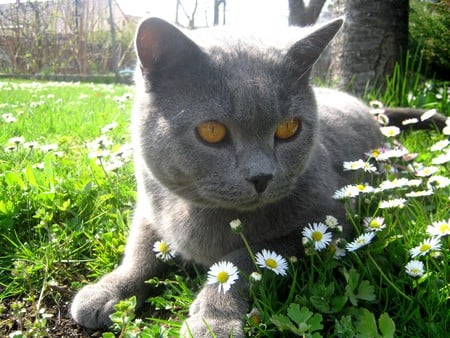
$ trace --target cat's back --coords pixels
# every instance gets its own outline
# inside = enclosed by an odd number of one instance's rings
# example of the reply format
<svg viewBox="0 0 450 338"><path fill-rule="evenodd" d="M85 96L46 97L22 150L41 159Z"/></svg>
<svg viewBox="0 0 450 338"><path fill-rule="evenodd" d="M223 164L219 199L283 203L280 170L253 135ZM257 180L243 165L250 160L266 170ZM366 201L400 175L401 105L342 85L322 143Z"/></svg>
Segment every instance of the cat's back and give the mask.
<svg viewBox="0 0 450 338"><path fill-rule="evenodd" d="M374 117L370 113L369 108L357 98L346 93L331 89L325 88L314 88L316 99L320 130L320 139L327 148L334 148L334 151L342 153L340 157L346 160L353 160L360 156L365 152L380 145L382 139L378 124Z"/></svg>

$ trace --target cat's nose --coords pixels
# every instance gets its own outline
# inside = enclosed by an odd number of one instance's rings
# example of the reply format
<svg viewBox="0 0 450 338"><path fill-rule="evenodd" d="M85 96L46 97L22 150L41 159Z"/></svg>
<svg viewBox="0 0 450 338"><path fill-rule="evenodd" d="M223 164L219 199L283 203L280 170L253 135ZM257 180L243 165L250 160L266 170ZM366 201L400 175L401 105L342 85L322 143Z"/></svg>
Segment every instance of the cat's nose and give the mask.
<svg viewBox="0 0 450 338"><path fill-rule="evenodd" d="M252 183L253 183L255 190L257 193L261 193L265 191L266 188L268 183L273 177L273 175L271 174L260 174L251 177L247 180Z"/></svg>

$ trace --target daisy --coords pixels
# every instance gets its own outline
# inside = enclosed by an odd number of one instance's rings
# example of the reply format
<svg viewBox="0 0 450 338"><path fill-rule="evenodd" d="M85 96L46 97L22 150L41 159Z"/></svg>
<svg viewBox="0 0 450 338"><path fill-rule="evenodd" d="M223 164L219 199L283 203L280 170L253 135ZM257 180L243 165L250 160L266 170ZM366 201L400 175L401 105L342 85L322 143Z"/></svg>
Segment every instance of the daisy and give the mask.
<svg viewBox="0 0 450 338"><path fill-rule="evenodd" d="M243 227L241 221L238 219L236 219L229 222L230 226L233 232L238 233L240 233L241 232Z"/></svg>
<svg viewBox="0 0 450 338"><path fill-rule="evenodd" d="M436 173L439 169L438 167L434 166L431 166L427 167L423 167L417 170L415 174L416 176L421 177L427 177L432 175Z"/></svg>
<svg viewBox="0 0 450 338"><path fill-rule="evenodd" d="M19 144L23 144L25 141L26 140L22 137L12 137L14 138L10 138L8 141L9 144L14 144L18 145Z"/></svg>
<svg viewBox="0 0 450 338"><path fill-rule="evenodd" d="M333 196L334 199L338 199L338 200L355 197L359 195L360 191L355 185L348 185L336 191Z"/></svg>
<svg viewBox="0 0 450 338"><path fill-rule="evenodd" d="M384 222L384 218L382 217L365 217L363 221L364 228L365 226L367 231L379 231L383 230L386 226Z"/></svg>
<svg viewBox="0 0 450 338"><path fill-rule="evenodd" d="M431 109L427 111L420 116L420 120L423 121L424 121L430 118L437 113L437 110L435 109Z"/></svg>
<svg viewBox="0 0 450 338"><path fill-rule="evenodd" d="M355 251L364 246L369 244L373 239L375 236L375 232L373 231L371 232L367 232L362 234L358 237L352 242L347 244L346 247L347 251L351 252Z"/></svg>
<svg viewBox="0 0 450 338"><path fill-rule="evenodd" d="M314 243L314 247L316 251L319 251L326 248L332 240L332 234L329 232L327 232L328 228L325 224L321 223L313 223L312 225L308 223L308 227L303 228L302 234L303 236Z"/></svg>
<svg viewBox="0 0 450 338"><path fill-rule="evenodd" d="M262 277L262 275L260 273L256 272L252 272L249 277L250 281L255 282L255 283L261 281Z"/></svg>
<svg viewBox="0 0 450 338"><path fill-rule="evenodd" d="M424 272L424 266L423 262L416 260L411 260L411 261L407 263L405 267L406 273L413 277L419 277L423 276Z"/></svg>
<svg viewBox="0 0 450 338"><path fill-rule="evenodd" d="M394 137L400 134L400 130L398 127L394 126L388 126L384 127L380 127L380 130L383 135L387 137Z"/></svg>
<svg viewBox="0 0 450 338"><path fill-rule="evenodd" d="M427 190L416 191L412 191L405 194L405 197L411 198L420 197L429 196L433 194L434 192L430 189Z"/></svg>
<svg viewBox="0 0 450 338"><path fill-rule="evenodd" d="M442 237L445 236L450 235L450 219L446 221L443 221L433 222L432 225L428 225L426 230L429 235L434 236Z"/></svg>
<svg viewBox="0 0 450 338"><path fill-rule="evenodd" d="M344 171L350 171L363 170L370 173L376 172L376 167L368 162L364 161L360 159L356 161L347 161L343 162L343 165Z"/></svg>
<svg viewBox="0 0 450 338"><path fill-rule="evenodd" d="M418 256L424 256L431 251L440 250L441 248L441 244L438 237L431 237L433 238L426 239L418 246L415 247L409 250L409 252L412 258L414 258Z"/></svg>
<svg viewBox="0 0 450 338"><path fill-rule="evenodd" d="M327 225L329 228L334 229L339 223L337 219L333 216L331 215L327 215L324 221L325 225Z"/></svg>
<svg viewBox="0 0 450 338"><path fill-rule="evenodd" d="M112 130L117 127L117 122L113 122L109 124L108 124L103 127L101 131L102 133L103 134L104 134Z"/></svg>
<svg viewBox="0 0 450 338"><path fill-rule="evenodd" d="M333 254L333 258L336 259L340 259L346 255L345 246L345 244L342 248L341 242L344 243L346 243L346 241L341 238L334 240L328 247L329 251Z"/></svg>
<svg viewBox="0 0 450 338"><path fill-rule="evenodd" d="M437 142L433 145L430 148L431 151L441 151L447 147L450 143L450 141L447 139L445 139Z"/></svg>
<svg viewBox="0 0 450 338"><path fill-rule="evenodd" d="M449 162L450 162L450 151L447 151L447 152L436 157L432 159L431 163L434 164L438 164L436 165L443 164Z"/></svg>
<svg viewBox="0 0 450 338"><path fill-rule="evenodd" d="M38 143L36 142L25 142L23 145L24 148L27 149L34 149L38 147Z"/></svg>
<svg viewBox="0 0 450 338"><path fill-rule="evenodd" d="M407 154L408 152L406 149L396 148L392 149L389 149L382 152L375 158L378 161L385 161L391 158L400 158Z"/></svg>
<svg viewBox="0 0 450 338"><path fill-rule="evenodd" d="M46 153L57 150L58 149L58 145L54 144L46 144L48 145L44 145L40 146L41 151L45 152Z"/></svg>
<svg viewBox="0 0 450 338"><path fill-rule="evenodd" d="M406 125L415 124L419 122L420 121L416 118L408 118L410 119L406 119L402 121L402 125Z"/></svg>
<svg viewBox="0 0 450 338"><path fill-rule="evenodd" d="M212 265L208 273L207 284L218 284L218 291L225 294L235 282L238 278L238 270L236 266L230 262L225 261L221 261Z"/></svg>
<svg viewBox="0 0 450 338"><path fill-rule="evenodd" d="M282 256L277 254L276 252L263 249L262 251L257 253L255 257L256 259L256 263L262 268L266 268L271 270L278 275L286 276L287 267L287 262Z"/></svg>
<svg viewBox="0 0 450 338"><path fill-rule="evenodd" d="M395 207L402 208L403 208L406 202L406 199L402 198L396 198L398 199L384 200L380 201L379 206L380 209L395 208Z"/></svg>
<svg viewBox="0 0 450 338"><path fill-rule="evenodd" d="M432 189L433 188L442 188L446 187L450 185L450 180L448 177L439 175L435 175L430 177L427 184L428 188Z"/></svg>
<svg viewBox="0 0 450 338"><path fill-rule="evenodd" d="M154 243L153 250L156 254L156 257L160 259L165 262L169 261L170 260L175 256L175 252L173 251L168 243L164 241L158 241Z"/></svg>

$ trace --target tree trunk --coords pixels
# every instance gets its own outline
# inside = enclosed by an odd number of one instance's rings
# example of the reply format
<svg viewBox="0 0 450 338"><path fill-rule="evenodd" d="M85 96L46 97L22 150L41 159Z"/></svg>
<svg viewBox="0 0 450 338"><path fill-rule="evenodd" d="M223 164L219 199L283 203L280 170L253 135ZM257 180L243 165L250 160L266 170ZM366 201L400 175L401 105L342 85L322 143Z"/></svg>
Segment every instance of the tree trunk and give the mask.
<svg viewBox="0 0 450 338"><path fill-rule="evenodd" d="M289 15L288 19L289 25L298 26L306 26L314 24L316 22L319 15L326 0L310 0L308 6L305 5L303 0L289 0Z"/></svg>
<svg viewBox="0 0 450 338"><path fill-rule="evenodd" d="M392 73L396 62L400 61L402 53L406 51L408 39L408 22L409 0L379 0L375 1L359 0L334 0L334 12L335 16L345 15L346 21L343 29L334 42L330 70L331 79L340 89L350 91L355 95L362 96L369 87L384 87L386 77Z"/></svg>

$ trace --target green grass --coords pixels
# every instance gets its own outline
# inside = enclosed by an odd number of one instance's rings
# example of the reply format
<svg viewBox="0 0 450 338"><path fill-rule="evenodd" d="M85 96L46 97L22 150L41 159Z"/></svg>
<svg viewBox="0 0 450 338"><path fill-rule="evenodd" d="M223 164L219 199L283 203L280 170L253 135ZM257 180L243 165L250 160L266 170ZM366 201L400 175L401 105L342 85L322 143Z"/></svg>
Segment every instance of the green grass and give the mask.
<svg viewBox="0 0 450 338"><path fill-rule="evenodd" d="M123 250L135 197L135 187L132 164L129 155L119 156L129 141L129 121L131 101L125 98L134 91L127 86L3 81L0 85L0 272L0 335L5 336L20 330L24 336L58 336L56 326L65 324L58 320L58 311L67 318L67 305L76 290L114 268ZM290 337L294 334L310 337L388 337L392 336L417 337L444 337L450 330L449 300L450 296L450 236L441 238L441 249L418 258L424 263L425 273L420 277L412 277L406 273L405 266L411 259L409 251L430 236L426 232L427 225L440 221L449 221L449 187L434 187L431 196L408 198L403 208L379 209L380 200L404 197L410 190L426 190L428 178L424 177L418 187L405 187L360 195L354 198L354 207L344 201L349 210L347 222L354 225L356 236L364 232L362 224L365 217L379 216L385 218L386 228L379 232L371 243L336 260L330 250L316 251L309 247L304 257L288 257L287 277L276 276L270 271L262 270L262 280L251 284L252 311L246 326L247 331L254 337ZM135 319L133 299L119 304L114 319L116 332L122 332L122 336L172 337L177 334L195 294L206 278L204 272L175 264L167 279L154 279L149 282L160 292L150 300L142 322ZM430 166L436 157L450 149L431 151L430 146L449 137L436 131L420 131L397 136L388 143L401 142L416 158L407 162L404 158L391 159L384 175L372 174L369 182L375 187L388 179L400 178L415 179L414 165ZM448 109L447 88L440 92L436 85L436 93L442 95L427 100L439 108ZM439 169L434 175L450 177L450 166L447 162L433 165ZM38 142L30 149L30 144L13 142L12 137L23 137L26 142ZM40 146L55 144L57 149L45 152ZM115 121L116 127L108 131L101 129ZM424 91L416 90L415 96L424 95ZM354 171L358 179L363 175L358 171ZM112 337L113 333L105 333L104 337Z"/></svg>

